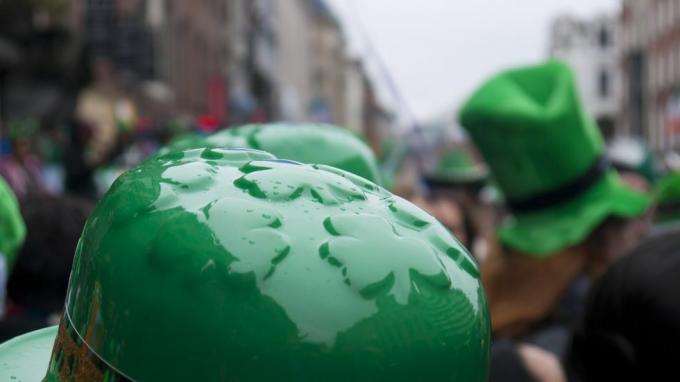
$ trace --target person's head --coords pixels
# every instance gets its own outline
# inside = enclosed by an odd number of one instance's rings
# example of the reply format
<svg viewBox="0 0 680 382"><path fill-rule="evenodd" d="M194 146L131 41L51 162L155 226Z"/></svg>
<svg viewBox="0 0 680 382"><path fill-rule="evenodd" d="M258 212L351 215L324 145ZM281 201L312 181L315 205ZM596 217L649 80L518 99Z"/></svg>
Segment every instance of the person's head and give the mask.
<svg viewBox="0 0 680 382"><path fill-rule="evenodd" d="M246 380L452 379L472 382L486 380L489 340L489 318L477 266L469 253L435 219L417 207L359 176L329 166L305 165L255 150L200 149L175 152L148 160L119 177L89 217L76 252L61 325L0 346L0 363L14 368L11 375L17 376L17 364L54 343L47 380L84 380L91 382L116 379L177 381ZM16 378L37 381L46 375L42 369ZM0 368L0 381L11 373Z"/></svg>
<svg viewBox="0 0 680 382"><path fill-rule="evenodd" d="M663 381L680 380L680 369L677 364L678 354L675 348L680 340L680 234L675 231L652 238L641 245L630 255L610 268L593 287L587 308L582 330L575 336L568 363L576 381L583 381Z"/></svg>
<svg viewBox="0 0 680 382"><path fill-rule="evenodd" d="M600 226L593 231L585 241L583 245L584 252L588 255L587 266L588 273L594 276L598 276L610 266L628 254L640 244L644 240L648 233L652 224L651 213L649 213L636 218L626 219L614 217L610 217L603 222Z"/></svg>
<svg viewBox="0 0 680 382"><path fill-rule="evenodd" d="M26 223L27 233L25 244L19 253L7 286L8 299L11 304L28 314L40 315L44 318L61 311L66 293L72 261L79 238L85 222L93 206L88 202L75 197L65 196L32 195L21 202L21 212Z"/></svg>
<svg viewBox="0 0 680 382"><path fill-rule="evenodd" d="M453 198L440 194L435 194L425 199L426 210L431 214L441 223L465 246L469 249L471 243L475 236L471 224L462 207Z"/></svg>

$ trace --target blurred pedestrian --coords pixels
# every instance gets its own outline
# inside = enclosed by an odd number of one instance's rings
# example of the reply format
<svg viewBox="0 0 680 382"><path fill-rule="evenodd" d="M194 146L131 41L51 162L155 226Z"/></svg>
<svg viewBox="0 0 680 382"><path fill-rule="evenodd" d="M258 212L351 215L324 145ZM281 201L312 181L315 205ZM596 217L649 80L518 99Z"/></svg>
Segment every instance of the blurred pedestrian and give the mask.
<svg viewBox="0 0 680 382"><path fill-rule="evenodd" d="M624 184L610 165L601 135L595 123L582 108L571 71L566 65L552 60L545 64L506 71L496 76L476 91L461 111L460 119L485 159L505 197L511 216L498 231L499 245L480 266L492 316L492 326L495 338L507 338L519 343L530 343L558 360L563 356L570 330L582 313L584 296L590 280L637 245L646 233L649 225L647 210L650 203L646 195Z"/></svg>
<svg viewBox="0 0 680 382"><path fill-rule="evenodd" d="M588 303L582 328L574 337L568 363L572 381L579 382L602 381L680 381L680 356L674 347L680 342L680 248L680 233L677 229L647 240L629 256L612 266L594 286Z"/></svg>
<svg viewBox="0 0 680 382"><path fill-rule="evenodd" d="M92 208L89 202L79 198L67 196L32 195L21 202L21 212L26 223L27 234L25 243L19 252L7 284L7 294L6 315L0 323L0 342L28 331L56 324L60 318L69 278L72 261L84 224Z"/></svg>
<svg viewBox="0 0 680 382"><path fill-rule="evenodd" d="M442 220L446 216L439 216L447 209L452 209L460 210L459 232L452 231L477 258L482 258L486 256L489 248L489 241L493 235L498 215L496 208L483 197L483 191L488 182L488 170L485 165L476 161L467 148L458 147L446 151L433 170L426 173L424 179L430 204L433 208L430 212L447 226L452 227ZM442 211L437 211L438 206Z"/></svg>
<svg viewBox="0 0 680 382"><path fill-rule="evenodd" d="M10 151L4 158L0 159L0 173L11 187L19 199L23 198L30 194L41 193L45 193L47 188L43 185L42 176L42 166L41 161L35 150L34 143L35 135L38 130L37 122L33 120L23 120L12 123L10 127Z"/></svg>

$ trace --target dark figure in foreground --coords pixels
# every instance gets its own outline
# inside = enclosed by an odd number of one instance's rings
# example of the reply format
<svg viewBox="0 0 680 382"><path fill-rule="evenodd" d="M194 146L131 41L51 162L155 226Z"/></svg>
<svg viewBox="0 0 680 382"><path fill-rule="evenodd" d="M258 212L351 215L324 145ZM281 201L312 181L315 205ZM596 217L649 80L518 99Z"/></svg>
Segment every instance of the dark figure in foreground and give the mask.
<svg viewBox="0 0 680 382"><path fill-rule="evenodd" d="M60 319L67 288L72 261L83 226L92 208L90 203L81 199L69 196L56 197L35 195L22 201L21 209L27 228L27 239L17 258L7 284L7 304L6 315L0 323L0 342L28 331L56 324Z"/></svg>
<svg viewBox="0 0 680 382"><path fill-rule="evenodd" d="M579 381L680 381L679 354L673 348L680 340L680 242L680 232L674 231L653 238L644 243L631 254L612 267L593 288L589 301L582 330L574 338L568 363L572 372L570 380Z"/></svg>

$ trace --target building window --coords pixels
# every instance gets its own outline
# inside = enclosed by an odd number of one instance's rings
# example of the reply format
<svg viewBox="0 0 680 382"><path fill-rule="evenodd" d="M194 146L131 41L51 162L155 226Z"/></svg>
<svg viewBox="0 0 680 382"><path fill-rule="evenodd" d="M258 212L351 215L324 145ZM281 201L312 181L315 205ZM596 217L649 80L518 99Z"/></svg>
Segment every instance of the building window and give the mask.
<svg viewBox="0 0 680 382"><path fill-rule="evenodd" d="M606 25L602 25L599 32L598 37L600 47L604 49L608 47L610 44L610 34L608 30L607 29Z"/></svg>
<svg viewBox="0 0 680 382"><path fill-rule="evenodd" d="M598 93L601 98L606 98L609 96L611 88L611 79L609 74L606 69L602 69L599 74L598 83Z"/></svg>

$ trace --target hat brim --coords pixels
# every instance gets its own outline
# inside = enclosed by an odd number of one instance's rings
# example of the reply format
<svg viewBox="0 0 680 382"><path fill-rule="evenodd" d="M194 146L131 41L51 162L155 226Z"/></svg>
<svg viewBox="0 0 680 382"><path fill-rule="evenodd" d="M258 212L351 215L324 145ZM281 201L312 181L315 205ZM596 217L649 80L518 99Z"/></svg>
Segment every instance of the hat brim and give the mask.
<svg viewBox="0 0 680 382"><path fill-rule="evenodd" d="M609 216L614 216L624 218L630 218L642 215L650 207L651 197L637 191L622 183L615 172L610 171L595 185L588 191L564 204L554 207L531 213L517 215L508 220L499 230L499 237L502 243L514 250L539 258L546 257L557 251L577 244L582 241Z"/></svg>
<svg viewBox="0 0 680 382"><path fill-rule="evenodd" d="M44 379L48 368L52 350L57 333L58 326L54 326L27 333L15 338L0 345L0 380L5 381L40 381Z"/></svg>

